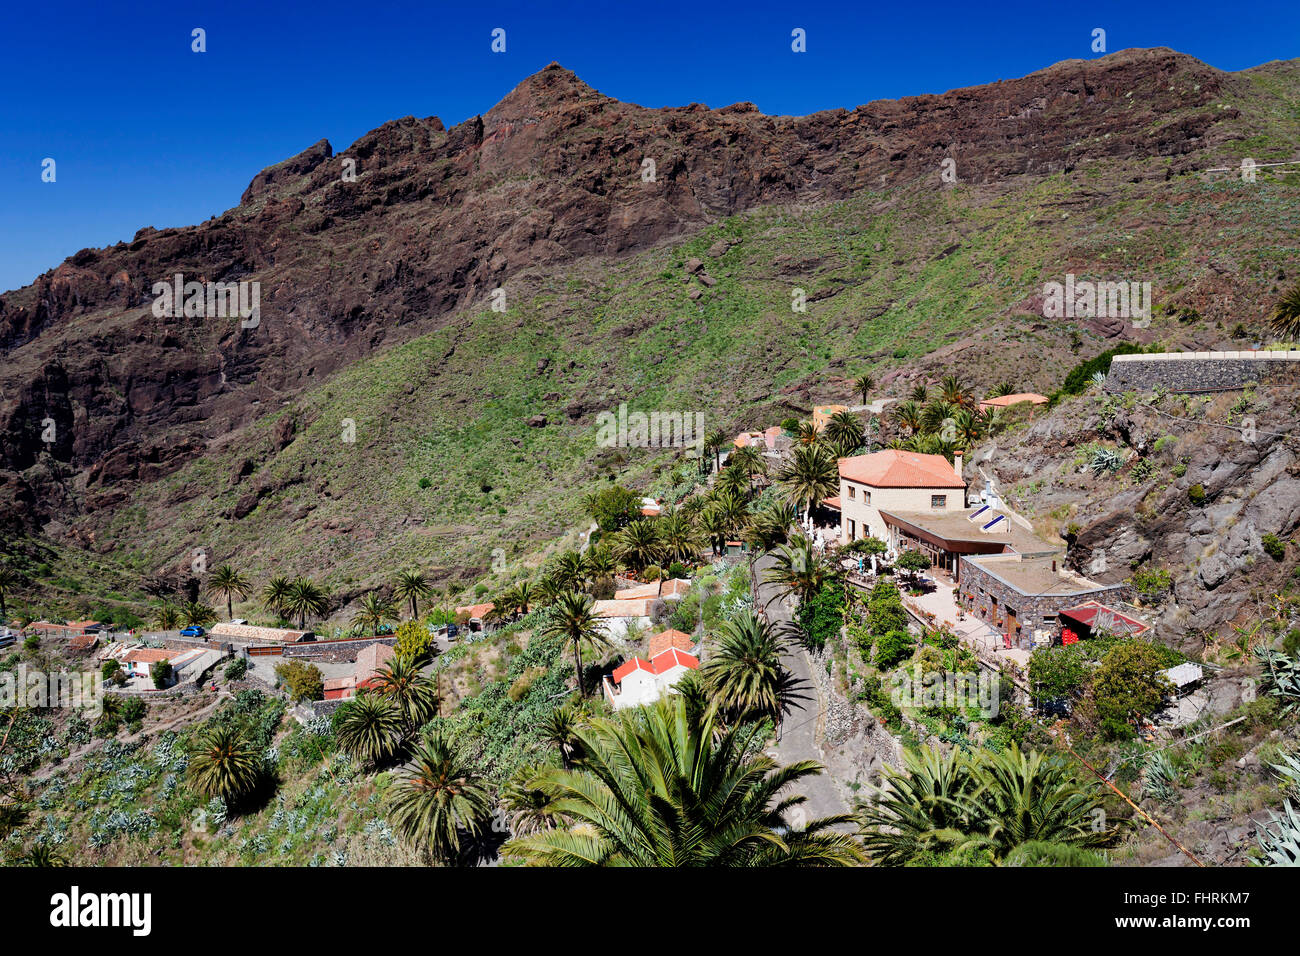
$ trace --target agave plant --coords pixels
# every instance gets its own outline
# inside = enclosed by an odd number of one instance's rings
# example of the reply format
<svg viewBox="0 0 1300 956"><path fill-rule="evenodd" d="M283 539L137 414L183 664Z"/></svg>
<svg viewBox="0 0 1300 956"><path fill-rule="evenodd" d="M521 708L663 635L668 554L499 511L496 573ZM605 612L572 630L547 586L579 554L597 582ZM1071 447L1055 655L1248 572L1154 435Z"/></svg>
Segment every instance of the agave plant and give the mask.
<svg viewBox="0 0 1300 956"><path fill-rule="evenodd" d="M1256 838L1265 859L1264 866L1300 866L1300 815L1287 798L1280 813L1270 813L1269 821L1258 824Z"/></svg>
<svg viewBox="0 0 1300 956"><path fill-rule="evenodd" d="M1300 660L1266 647L1256 647L1255 655L1262 668L1261 686L1265 693L1280 699L1281 704L1280 715L1285 716L1295 711L1300 704Z"/></svg>
<svg viewBox="0 0 1300 956"><path fill-rule="evenodd" d="M1152 754L1146 763L1144 789L1147 794L1157 800L1164 802L1172 801L1176 793L1175 786L1177 774L1167 751L1161 750Z"/></svg>
<svg viewBox="0 0 1300 956"><path fill-rule="evenodd" d="M1088 467L1092 474L1098 477L1118 471L1124 464L1124 457L1115 449L1102 446L1092 449L1089 456Z"/></svg>

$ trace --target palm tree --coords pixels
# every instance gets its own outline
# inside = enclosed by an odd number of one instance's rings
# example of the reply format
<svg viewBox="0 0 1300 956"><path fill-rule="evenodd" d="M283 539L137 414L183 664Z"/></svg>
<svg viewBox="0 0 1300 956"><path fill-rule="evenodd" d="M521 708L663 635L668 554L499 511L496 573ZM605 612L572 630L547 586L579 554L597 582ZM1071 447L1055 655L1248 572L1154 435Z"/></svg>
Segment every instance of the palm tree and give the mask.
<svg viewBox="0 0 1300 956"><path fill-rule="evenodd" d="M299 577L291 582L284 603L284 609L297 616L299 623L299 629L305 629L307 617L325 614L329 607L329 599L323 589L308 579Z"/></svg>
<svg viewBox="0 0 1300 956"><path fill-rule="evenodd" d="M730 721L754 721L770 719L779 726L782 715L797 701L807 696L800 693L802 683L780 662L784 643L776 635L771 627L751 610L746 610L732 619L724 622L719 629L715 646L701 671L710 698Z"/></svg>
<svg viewBox="0 0 1300 956"><path fill-rule="evenodd" d="M586 641L599 648L608 645L609 641L603 625L593 612L594 600L590 595L572 591L561 594L551 609L548 621L543 625L540 632L543 637L553 637L571 641L573 648L577 685L580 696L585 696L581 659L581 643Z"/></svg>
<svg viewBox="0 0 1300 956"><path fill-rule="evenodd" d="M241 600L246 599L252 591L252 587L247 578L235 570L227 563L215 569L205 592L210 596L223 597L227 601L228 611L228 619L233 619L233 598L237 597Z"/></svg>
<svg viewBox="0 0 1300 956"><path fill-rule="evenodd" d="M973 400L969 390L957 375L949 374L943 377L940 382L940 392L943 400L951 405L965 407L973 404Z"/></svg>
<svg viewBox="0 0 1300 956"><path fill-rule="evenodd" d="M540 576L535 588L535 602L544 607L552 607L567 590L552 574L547 573Z"/></svg>
<svg viewBox="0 0 1300 956"><path fill-rule="evenodd" d="M787 502L770 502L754 511L748 525L747 541L755 551L770 550L788 541L789 530L795 523L798 517L795 506Z"/></svg>
<svg viewBox="0 0 1300 956"><path fill-rule="evenodd" d="M891 415L897 426L908 430L909 434L915 434L921 427L922 404L914 400L907 400L894 406Z"/></svg>
<svg viewBox="0 0 1300 956"><path fill-rule="evenodd" d="M1001 753L983 752L974 770L980 788L972 798L994 856L1000 859L1026 843L1041 842L1088 847L1104 846L1114 840L1115 830L1097 830L1095 810L1101 804L1095 792L1086 790L1075 782L1071 768L1059 757L1046 758L1038 752L1023 753L1015 743Z"/></svg>
<svg viewBox="0 0 1300 956"><path fill-rule="evenodd" d="M983 750L969 757L954 749L946 758L933 749L905 754L905 772L886 769L887 784L879 800L858 813L864 845L878 864L904 865L926 854L944 855L980 848L997 861L1006 859L1023 847L1045 843L1068 847L1098 847L1114 841L1114 829L1096 829L1093 821L1101 800L1075 783L1069 767L1058 758L1045 759L1039 752L1024 753L1014 744L1001 754Z"/></svg>
<svg viewBox="0 0 1300 956"><path fill-rule="evenodd" d="M778 482L788 501L807 514L825 498L836 493L839 486L839 475L837 458L820 443L796 446L790 458L778 473Z"/></svg>
<svg viewBox="0 0 1300 956"><path fill-rule="evenodd" d="M366 593L362 599L359 607L353 617L353 624L362 628L371 629L373 636L377 636L379 627L388 621L397 620L397 611L392 601L381 596L378 591Z"/></svg>
<svg viewBox="0 0 1300 956"><path fill-rule="evenodd" d="M922 382L914 386L909 394L909 399L918 405L924 405L929 399L928 385Z"/></svg>
<svg viewBox="0 0 1300 956"><path fill-rule="evenodd" d="M733 467L730 460L727 467L719 473L715 482L714 489L718 491L724 491L745 498L749 496L751 489L751 479L742 469Z"/></svg>
<svg viewBox="0 0 1300 956"><path fill-rule="evenodd" d="M453 861L460 852L462 831L477 835L491 814L492 806L488 790L476 772L472 762L439 731L431 733L415 748L409 768L399 771L388 798L388 817L392 827L427 858L445 863Z"/></svg>
<svg viewBox="0 0 1300 956"><path fill-rule="evenodd" d="M585 562L586 576L593 580L600 578L612 576L617 569L616 560L608 544L601 542L588 550L584 558Z"/></svg>
<svg viewBox="0 0 1300 956"><path fill-rule="evenodd" d="M747 724L719 731L710 711L694 709L674 694L649 707L625 711L616 718L595 720L578 731L585 756L577 769L544 771L535 781L552 795L554 811L574 821L571 826L509 841L502 850L533 865L584 866L839 866L855 864L860 856L852 837L830 830L848 817L815 819L805 827L792 826L787 814L805 802L802 796L785 792L789 787L822 770L814 761L799 761L783 767L761 752L759 727Z"/></svg>
<svg viewBox="0 0 1300 956"><path fill-rule="evenodd" d="M560 583L568 590L583 590L587 582L588 566L582 555L577 550L570 550L563 553L555 560L551 572Z"/></svg>
<svg viewBox="0 0 1300 956"><path fill-rule="evenodd" d="M663 515L658 522L659 539L667 561L680 561L688 565L697 561L700 542L699 535L687 513L675 510Z"/></svg>
<svg viewBox="0 0 1300 956"><path fill-rule="evenodd" d="M712 433L706 440L706 448L715 456L715 472L721 468L721 450L728 445L730 440L728 434L724 431L719 430Z"/></svg>
<svg viewBox="0 0 1300 956"><path fill-rule="evenodd" d="M878 799L858 812L860 834L868 854L877 864L891 866L903 865L927 853L944 854L981 842L972 818L969 799L979 786L962 751L956 748L945 757L937 748L926 748L920 751L907 750L904 755L904 772L885 766L886 783Z"/></svg>
<svg viewBox="0 0 1300 956"><path fill-rule="evenodd" d="M535 596L533 586L530 581L524 580L517 584L515 588L516 608L520 614L528 614Z"/></svg>
<svg viewBox="0 0 1300 956"><path fill-rule="evenodd" d="M853 413L843 409L831 416L826 427L826 439L843 456L849 455L863 444L864 430L861 420Z"/></svg>
<svg viewBox="0 0 1300 956"><path fill-rule="evenodd" d="M986 398L995 398L1013 394L1017 391L1014 383L1008 380L1004 380L991 387L987 393Z"/></svg>
<svg viewBox="0 0 1300 956"><path fill-rule="evenodd" d="M418 600L430 598L434 591L422 572L415 570L413 571L403 571L398 574L393 593L396 600L409 602L412 620L418 618Z"/></svg>
<svg viewBox="0 0 1300 956"><path fill-rule="evenodd" d="M756 475L765 475L767 471L765 459L754 445L747 445L735 450L729 458L728 470L737 469L746 476L748 484L748 491L752 495L754 488L754 479Z"/></svg>
<svg viewBox="0 0 1300 956"><path fill-rule="evenodd" d="M504 620L507 617L513 618L519 611L521 603L518 584L511 584L506 587L493 598L493 611L498 612Z"/></svg>
<svg viewBox="0 0 1300 956"><path fill-rule="evenodd" d="M799 445L808 446L817 443L821 437L820 429L811 421L800 421L795 434L796 441Z"/></svg>
<svg viewBox="0 0 1300 956"><path fill-rule="evenodd" d="M543 720L541 726L542 738L556 746L564 769L570 769L577 746L576 731L581 721L581 715L578 709L569 702L562 706L554 708Z"/></svg>
<svg viewBox="0 0 1300 956"><path fill-rule="evenodd" d="M188 601L179 610L179 615L182 622L187 626L193 625L206 626L216 621L217 617L215 610L210 606L200 602Z"/></svg>
<svg viewBox="0 0 1300 956"><path fill-rule="evenodd" d="M747 501L742 495L735 492L724 489L716 492L713 497L713 504L717 509L723 520L726 538L735 538L739 536L750 520L750 511Z"/></svg>
<svg viewBox="0 0 1300 956"><path fill-rule="evenodd" d="M626 567L635 573L640 574L648 567L658 564L665 554L665 549L655 522L644 518L633 521L611 537L612 550L615 557Z"/></svg>
<svg viewBox="0 0 1300 956"><path fill-rule="evenodd" d="M795 534L787 544L774 552L774 564L765 574L765 580L779 584L782 594L795 594L802 603L811 599L820 589L826 578L827 570L822 558L813 547L811 540L802 534Z"/></svg>
<svg viewBox="0 0 1300 956"><path fill-rule="evenodd" d="M953 418L956 444L964 450L968 450L983 437L985 427L984 418L981 414L966 408L961 408Z"/></svg>
<svg viewBox="0 0 1300 956"><path fill-rule="evenodd" d="M853 384L855 389L861 397L861 402L864 406L867 404L869 393L874 386L874 379L868 374L864 374L855 380Z"/></svg>
<svg viewBox="0 0 1300 956"><path fill-rule="evenodd" d="M419 728L434 718L438 712L438 690L434 679L422 673L418 661L404 655L398 655L379 668L374 679L374 689L379 695L391 699L395 704L406 738L412 737Z"/></svg>
<svg viewBox="0 0 1300 956"><path fill-rule="evenodd" d="M7 594L18 586L21 581L21 577L17 570L7 562L0 562L0 618L8 619L6 602Z"/></svg>
<svg viewBox="0 0 1300 956"><path fill-rule="evenodd" d="M943 432L944 428L951 423L958 410L958 406L940 397L923 408L921 416L921 430L926 433L934 434Z"/></svg>
<svg viewBox="0 0 1300 956"><path fill-rule="evenodd" d="M1300 340L1300 283L1297 283L1279 299L1269 319L1272 328L1279 338L1285 341L1293 341Z"/></svg>
<svg viewBox="0 0 1300 956"><path fill-rule="evenodd" d="M554 829L559 824L559 817L554 808L554 798L550 791L540 785L537 779L543 769L538 765L525 765L517 770L503 785L500 792L501 808L513 836L523 837Z"/></svg>
<svg viewBox="0 0 1300 956"><path fill-rule="evenodd" d="M719 505L717 501L709 501L700 513L698 523L701 532L706 536L710 543L712 552L716 555L725 549L728 524L728 517L723 507Z"/></svg>
<svg viewBox="0 0 1300 956"><path fill-rule="evenodd" d="M262 602L266 610L273 612L279 617L283 617L286 603L291 592L292 584L288 578L278 575L271 578L262 591Z"/></svg>
<svg viewBox="0 0 1300 956"><path fill-rule="evenodd" d="M187 772L193 787L202 796L210 798L219 797L229 805L237 803L255 790L261 780L263 767L262 756L244 730L232 724L225 724L212 728L198 740L190 756Z"/></svg>
<svg viewBox="0 0 1300 956"><path fill-rule="evenodd" d="M375 767L395 756L399 750L402 730L402 718L395 698L374 693L362 692L339 708L336 724L336 738L343 751L365 764Z"/></svg>
<svg viewBox="0 0 1300 956"><path fill-rule="evenodd" d="M159 630L163 631L176 630L181 626L181 615L179 609L169 601L163 601L155 610L154 626Z"/></svg>

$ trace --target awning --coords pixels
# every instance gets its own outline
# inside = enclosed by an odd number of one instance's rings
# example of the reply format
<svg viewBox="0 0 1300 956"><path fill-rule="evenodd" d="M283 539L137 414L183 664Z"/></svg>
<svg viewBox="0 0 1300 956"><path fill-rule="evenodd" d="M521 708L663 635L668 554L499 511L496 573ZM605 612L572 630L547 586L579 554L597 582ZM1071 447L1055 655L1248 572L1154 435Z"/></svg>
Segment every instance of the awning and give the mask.
<svg viewBox="0 0 1300 956"><path fill-rule="evenodd" d="M1097 629L1099 616L1101 629L1117 634L1140 635L1151 628L1143 622L1098 602L1090 601L1073 608L1060 610L1059 614L1063 617L1067 617L1090 629Z"/></svg>

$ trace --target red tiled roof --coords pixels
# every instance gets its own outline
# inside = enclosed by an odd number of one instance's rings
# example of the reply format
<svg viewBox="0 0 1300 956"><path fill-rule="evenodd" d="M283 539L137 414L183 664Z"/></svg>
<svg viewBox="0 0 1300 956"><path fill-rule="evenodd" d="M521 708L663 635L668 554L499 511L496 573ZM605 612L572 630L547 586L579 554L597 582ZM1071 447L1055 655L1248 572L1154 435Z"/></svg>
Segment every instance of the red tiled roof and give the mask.
<svg viewBox="0 0 1300 956"><path fill-rule="evenodd" d="M650 658L654 658L665 650L673 647L689 652L695 645L694 639L685 633L674 629L670 629L651 636L648 645L648 651Z"/></svg>
<svg viewBox="0 0 1300 956"><path fill-rule="evenodd" d="M1059 613L1091 628L1100 612L1109 612L1126 631L1133 635L1139 635L1149 629L1148 625L1143 622L1107 606L1094 601L1088 601L1076 607L1062 610Z"/></svg>
<svg viewBox="0 0 1300 956"><path fill-rule="evenodd" d="M838 460L841 478L878 488L966 488L966 482L957 475L953 466L944 456L892 449Z"/></svg>
<svg viewBox="0 0 1300 956"><path fill-rule="evenodd" d="M494 603L490 602L475 605L456 607L457 613L468 612L471 619L480 619L494 608Z"/></svg>
<svg viewBox="0 0 1300 956"><path fill-rule="evenodd" d="M653 658L651 662L653 671L656 675L661 674L674 667L680 665L692 669L698 668L700 662L694 656L675 647L670 647Z"/></svg>
<svg viewBox="0 0 1300 956"><path fill-rule="evenodd" d="M1006 407L1025 402L1029 402L1036 405L1048 404L1049 399L1045 396L1035 393L1016 393L993 398L985 399L980 402L980 407Z"/></svg>
<svg viewBox="0 0 1300 956"><path fill-rule="evenodd" d="M642 670L651 673L656 673L648 662L640 658L634 657L625 662L614 670L612 675L615 683L620 683L631 673L638 670Z"/></svg>
<svg viewBox="0 0 1300 956"><path fill-rule="evenodd" d="M163 660L170 660L182 652L171 650L147 648L140 648L128 652L120 659L125 662L153 664Z"/></svg>
<svg viewBox="0 0 1300 956"><path fill-rule="evenodd" d="M836 509L841 509L841 500L839 496L833 496L823 499L822 503L824 506Z"/></svg>

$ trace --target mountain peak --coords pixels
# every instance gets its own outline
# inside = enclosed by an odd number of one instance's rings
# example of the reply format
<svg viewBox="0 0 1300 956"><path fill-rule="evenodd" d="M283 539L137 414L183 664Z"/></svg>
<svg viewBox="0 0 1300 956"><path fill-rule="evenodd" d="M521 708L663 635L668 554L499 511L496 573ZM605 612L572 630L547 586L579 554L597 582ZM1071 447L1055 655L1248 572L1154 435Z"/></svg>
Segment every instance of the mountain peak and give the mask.
<svg viewBox="0 0 1300 956"><path fill-rule="evenodd" d="M494 119L510 119L545 112L577 103L608 99L582 81L574 72L553 61L541 70L525 78L505 97L488 111L486 115Z"/></svg>

